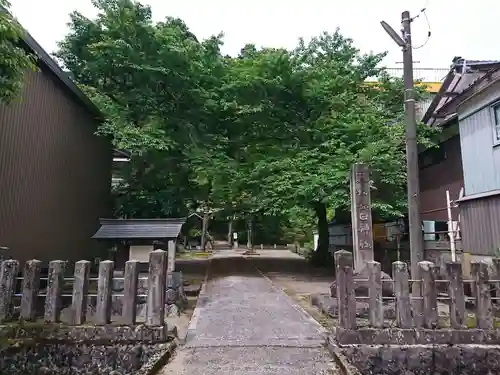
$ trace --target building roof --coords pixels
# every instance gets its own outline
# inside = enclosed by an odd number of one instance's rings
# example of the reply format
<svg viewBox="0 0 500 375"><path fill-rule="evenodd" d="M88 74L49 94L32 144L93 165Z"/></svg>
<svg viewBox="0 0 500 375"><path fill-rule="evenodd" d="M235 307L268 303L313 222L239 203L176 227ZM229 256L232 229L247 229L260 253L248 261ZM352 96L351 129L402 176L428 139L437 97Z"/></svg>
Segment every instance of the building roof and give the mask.
<svg viewBox="0 0 500 375"><path fill-rule="evenodd" d="M479 92L489 87L500 80L500 64L497 64L497 66L487 72L483 75L477 79L470 85L451 100L444 105L438 112L446 115L448 113L456 113L459 106L460 106L470 98Z"/></svg>
<svg viewBox="0 0 500 375"><path fill-rule="evenodd" d="M38 60L37 62L54 74L57 79L62 83L63 87L94 115L97 119L102 120L104 117L102 113L88 97L83 92L69 76L66 72L64 72L58 64L38 43L25 29L25 31L21 41L24 48L28 49L32 54L36 56ZM0 12L10 12L0 5Z"/></svg>
<svg viewBox="0 0 500 375"><path fill-rule="evenodd" d="M166 219L100 219L101 228L91 237L94 239L145 239L158 240L173 239L177 238L183 225L186 221L186 218L170 218Z"/></svg>
<svg viewBox="0 0 500 375"><path fill-rule="evenodd" d="M456 105L459 97L477 82L485 78L494 69L500 67L500 61L494 60L467 60L460 57L454 57L450 70L446 76L439 91L432 101L422 119L423 122L431 126L443 125L456 117Z"/></svg>

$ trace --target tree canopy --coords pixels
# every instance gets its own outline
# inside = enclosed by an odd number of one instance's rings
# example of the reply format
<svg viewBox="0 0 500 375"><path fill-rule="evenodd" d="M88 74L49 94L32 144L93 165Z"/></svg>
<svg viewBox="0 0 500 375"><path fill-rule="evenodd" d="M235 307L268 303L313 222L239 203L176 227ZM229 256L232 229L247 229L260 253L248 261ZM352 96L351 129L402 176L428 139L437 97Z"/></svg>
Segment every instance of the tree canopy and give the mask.
<svg viewBox="0 0 500 375"><path fill-rule="evenodd" d="M285 227L301 236L317 221L323 252L328 246L327 213L349 211L349 170L354 162L368 163L372 171L375 218L401 217L405 206L406 182L402 81L388 76L380 65L385 54L361 54L355 47L353 41L337 31L323 34L308 41L300 40L293 50L244 46L238 56L222 56L223 34L199 41L181 19L167 18L161 22L153 22L151 8L131 0L93 0L99 12L95 19L89 19L77 12L71 13L70 32L61 43L57 56L75 79L100 107L108 119L99 132L112 136L116 147L132 152L132 160L126 168L124 182L115 190L116 214L139 217L179 216L200 206L223 209L226 214L256 217L274 216L280 219ZM421 127L419 133L421 143L430 143L431 130ZM377 83L367 84L367 78L377 78Z"/></svg>
<svg viewBox="0 0 500 375"><path fill-rule="evenodd" d="M0 102L9 103L20 95L24 80L24 77L27 70L35 70L35 57L21 46L21 41L25 31L10 13L10 3L6 0L0 0Z"/></svg>

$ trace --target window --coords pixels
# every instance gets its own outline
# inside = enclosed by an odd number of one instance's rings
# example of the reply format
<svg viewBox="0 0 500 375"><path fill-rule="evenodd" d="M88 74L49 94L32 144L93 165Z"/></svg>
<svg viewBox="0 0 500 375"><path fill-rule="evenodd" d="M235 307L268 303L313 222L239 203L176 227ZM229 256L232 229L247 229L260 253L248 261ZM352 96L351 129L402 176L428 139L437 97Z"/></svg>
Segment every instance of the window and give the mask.
<svg viewBox="0 0 500 375"><path fill-rule="evenodd" d="M500 104L498 104L493 107L494 127L493 131L494 133L494 143L495 145L500 144Z"/></svg>

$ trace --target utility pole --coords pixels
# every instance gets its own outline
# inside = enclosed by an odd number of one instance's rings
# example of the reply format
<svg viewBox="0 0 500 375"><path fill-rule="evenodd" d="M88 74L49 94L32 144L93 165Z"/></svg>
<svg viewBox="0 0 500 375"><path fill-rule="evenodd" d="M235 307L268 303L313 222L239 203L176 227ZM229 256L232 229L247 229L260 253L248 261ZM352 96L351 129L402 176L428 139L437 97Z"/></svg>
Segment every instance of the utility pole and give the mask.
<svg viewBox="0 0 500 375"><path fill-rule="evenodd" d="M407 183L410 250L411 270L411 275L414 280L418 274L418 262L423 261L423 240L420 216L420 200L419 177L416 116L415 106L416 108L413 74L412 44L411 35L411 24L412 20L408 11L402 12L402 38L384 21L381 22L383 28L402 49L403 53L404 95L405 118L406 130ZM419 283L413 283L412 295L420 296L420 287Z"/></svg>
<svg viewBox="0 0 500 375"><path fill-rule="evenodd" d="M416 107L413 74L412 41L411 36L411 20L409 11L402 12L402 23L403 39L405 43L403 52L404 90L405 88L404 102L405 108L406 130L407 182L408 205L410 248L411 272L412 278L415 278L418 273L418 262L423 261L423 241L420 214L420 200L419 177L418 154L416 115Z"/></svg>

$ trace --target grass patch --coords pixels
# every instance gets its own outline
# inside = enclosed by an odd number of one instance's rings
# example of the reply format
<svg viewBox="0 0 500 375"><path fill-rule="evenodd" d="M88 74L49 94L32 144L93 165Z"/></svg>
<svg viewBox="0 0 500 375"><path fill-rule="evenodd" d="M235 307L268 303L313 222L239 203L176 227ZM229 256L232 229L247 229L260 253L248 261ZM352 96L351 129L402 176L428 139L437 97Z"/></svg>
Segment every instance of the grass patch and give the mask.
<svg viewBox="0 0 500 375"><path fill-rule="evenodd" d="M468 314L465 318L464 328L471 329L477 328L477 319L475 315L476 314ZM450 318L447 316L443 317L439 317L438 326L438 327L443 328L449 328L451 327ZM493 317L493 329L497 329L500 328L500 319Z"/></svg>
<svg viewBox="0 0 500 375"><path fill-rule="evenodd" d="M184 282L188 284L186 285L200 285L204 283L204 279L200 278L192 278L188 276L184 278Z"/></svg>
<svg viewBox="0 0 500 375"><path fill-rule="evenodd" d="M312 305L311 300L311 296L307 294L297 294L293 289L289 288L284 288L282 291L290 297L320 324L320 325L329 330L337 325L337 321L331 317L323 313L316 307Z"/></svg>
<svg viewBox="0 0 500 375"><path fill-rule="evenodd" d="M184 252L182 253L178 253L176 257L176 259L205 259L209 258L212 254L213 253L205 252Z"/></svg>

